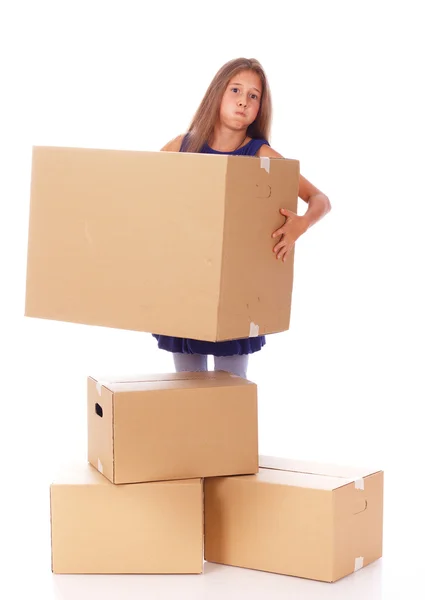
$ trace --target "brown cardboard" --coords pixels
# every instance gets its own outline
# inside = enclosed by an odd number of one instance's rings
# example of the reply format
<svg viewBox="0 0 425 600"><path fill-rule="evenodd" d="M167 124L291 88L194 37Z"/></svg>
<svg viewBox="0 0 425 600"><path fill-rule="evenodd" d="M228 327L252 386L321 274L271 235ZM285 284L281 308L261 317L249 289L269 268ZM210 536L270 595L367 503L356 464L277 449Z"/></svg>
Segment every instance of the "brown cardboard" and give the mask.
<svg viewBox="0 0 425 600"><path fill-rule="evenodd" d="M335 581L382 557L383 503L383 472L264 457L260 457L260 469L257 475L207 479L204 484L205 490L205 557L207 561L330 582Z"/></svg>
<svg viewBox="0 0 425 600"><path fill-rule="evenodd" d="M254 473L258 472L258 443L257 388L254 383L224 372L207 372L203 373L178 373L118 378L88 378L88 461L115 484L226 475Z"/></svg>
<svg viewBox="0 0 425 600"><path fill-rule="evenodd" d="M203 494L201 479L181 481L115 486L89 465L83 465L63 473L51 486L51 527L52 571L60 574L201 573L203 569Z"/></svg>
<svg viewBox="0 0 425 600"><path fill-rule="evenodd" d="M293 279L293 251L285 263L277 261L272 251L276 241L270 234L284 222L279 208L298 210L299 163L295 160L180 153L123 151L52 147L33 147L25 316L156 333L212 341L240 338L283 331L289 328Z"/></svg>

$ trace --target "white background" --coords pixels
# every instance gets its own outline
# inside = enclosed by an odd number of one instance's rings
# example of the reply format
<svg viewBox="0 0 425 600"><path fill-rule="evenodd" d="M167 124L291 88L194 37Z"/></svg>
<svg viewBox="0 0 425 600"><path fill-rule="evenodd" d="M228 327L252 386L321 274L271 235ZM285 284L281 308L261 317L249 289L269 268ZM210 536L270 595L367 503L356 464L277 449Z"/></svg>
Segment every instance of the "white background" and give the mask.
<svg viewBox="0 0 425 600"><path fill-rule="evenodd" d="M359 598L366 600L406 598L417 586L423 562L424 510L420 500L423 475L423 403L424 277L423 222L425 216L423 182L424 140L423 35L418 2L260 1L193 2L63 1L3 2L0 9L0 56L2 91L0 96L1 426L1 586L12 585L5 598L21 598L40 593L44 599L211 598ZM24 303L31 153L31 145L59 145L127 149L156 150L175 135L184 132L214 73L225 61L238 56L258 57L268 73L274 101L273 147L287 157L300 159L302 173L330 197L333 212L298 241L291 331L270 337L266 348L251 359L249 377L259 384L260 453L382 468L386 473L384 559L334 586L207 564L204 577L55 577L50 574L49 483L64 462L86 459L85 376L100 373L153 373L173 370L171 356L157 350L151 335L24 319Z"/></svg>

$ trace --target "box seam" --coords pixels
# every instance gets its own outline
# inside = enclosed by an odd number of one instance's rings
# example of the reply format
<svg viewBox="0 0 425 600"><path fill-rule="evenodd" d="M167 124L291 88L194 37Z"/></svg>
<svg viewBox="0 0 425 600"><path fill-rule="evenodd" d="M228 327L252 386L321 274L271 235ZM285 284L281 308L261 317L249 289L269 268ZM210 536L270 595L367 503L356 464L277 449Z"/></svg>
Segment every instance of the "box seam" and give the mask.
<svg viewBox="0 0 425 600"><path fill-rule="evenodd" d="M114 483L116 483L115 462L115 395L112 391L111 393L112 397L112 479Z"/></svg>
<svg viewBox="0 0 425 600"><path fill-rule="evenodd" d="M54 573L54 569L53 548L53 523L52 510L53 506L52 491L52 484L50 487L50 533L51 549L50 554L51 552L51 572Z"/></svg>
<svg viewBox="0 0 425 600"><path fill-rule="evenodd" d="M227 200L228 174L229 168L229 157L226 157L226 165L224 177L224 205L222 217L222 232L220 264L219 290L219 294L217 307L216 320L215 337L218 341L219 333L219 319L222 302L223 289L222 285L223 281L223 264L224 254L226 235L225 229L226 221L225 214L226 216Z"/></svg>

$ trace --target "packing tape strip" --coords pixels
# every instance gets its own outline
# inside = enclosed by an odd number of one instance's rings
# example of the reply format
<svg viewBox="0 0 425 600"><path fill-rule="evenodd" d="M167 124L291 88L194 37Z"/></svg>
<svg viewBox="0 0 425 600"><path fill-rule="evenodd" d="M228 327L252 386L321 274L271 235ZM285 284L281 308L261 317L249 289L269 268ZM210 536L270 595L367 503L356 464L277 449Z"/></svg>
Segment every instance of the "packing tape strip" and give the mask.
<svg viewBox="0 0 425 600"><path fill-rule="evenodd" d="M354 570L355 572L363 568L364 564L364 557L359 557L355 558L355 563Z"/></svg>
<svg viewBox="0 0 425 600"><path fill-rule="evenodd" d="M265 169L268 172L266 173L270 173L270 158L268 157L260 157L260 167Z"/></svg>
<svg viewBox="0 0 425 600"><path fill-rule="evenodd" d="M99 472L102 474L103 474L103 466L99 458L98 459L98 463L97 467Z"/></svg>
<svg viewBox="0 0 425 600"><path fill-rule="evenodd" d="M364 479L362 478L358 478L360 479L356 479L354 483L355 483L355 489L362 490L364 490L365 489L364 484Z"/></svg>
<svg viewBox="0 0 425 600"><path fill-rule="evenodd" d="M99 380L96 384L96 389L99 395L100 397L102 393L102 387L106 382Z"/></svg>
<svg viewBox="0 0 425 600"><path fill-rule="evenodd" d="M259 325L257 325L253 322L250 323L250 328L249 337L258 337L259 335Z"/></svg>

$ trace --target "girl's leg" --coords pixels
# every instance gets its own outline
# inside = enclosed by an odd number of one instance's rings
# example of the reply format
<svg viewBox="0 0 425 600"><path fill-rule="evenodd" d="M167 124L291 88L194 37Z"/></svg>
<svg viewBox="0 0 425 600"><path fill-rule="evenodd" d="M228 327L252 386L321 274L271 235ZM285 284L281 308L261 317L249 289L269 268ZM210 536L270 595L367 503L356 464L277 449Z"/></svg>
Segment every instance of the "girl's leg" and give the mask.
<svg viewBox="0 0 425 600"><path fill-rule="evenodd" d="M214 357L215 369L216 371L220 370L229 372L238 376L245 379L247 378L247 372L249 357L250 356L246 354L244 355L220 356Z"/></svg>
<svg viewBox="0 0 425 600"><path fill-rule="evenodd" d="M176 372L187 372L208 371L208 364L207 360L209 358L205 355L195 354L177 353L173 353L173 355Z"/></svg>

